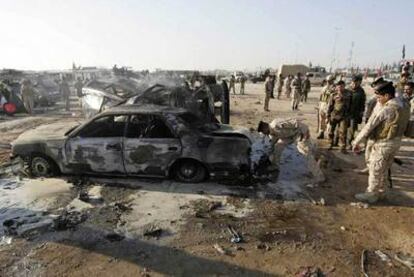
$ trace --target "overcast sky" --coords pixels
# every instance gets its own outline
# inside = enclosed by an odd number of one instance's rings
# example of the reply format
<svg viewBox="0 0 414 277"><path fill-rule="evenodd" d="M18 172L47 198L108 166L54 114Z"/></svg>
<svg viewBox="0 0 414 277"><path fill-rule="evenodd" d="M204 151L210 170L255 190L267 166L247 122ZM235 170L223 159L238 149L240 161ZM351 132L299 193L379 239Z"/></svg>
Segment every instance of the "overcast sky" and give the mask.
<svg viewBox="0 0 414 277"><path fill-rule="evenodd" d="M405 0L349 0L345 1L337 0L288 0L284 1L246 0L179 0L161 1L127 0L123 1L87 0L80 1L62 0L11 1L0 0L0 68L39 69L59 69L70 68L73 62L85 66L131 66L136 69L256 69L260 67L276 67L282 63L308 63L319 64L329 67L333 58L335 37L337 35L334 66L348 65L352 41L354 45L352 62L362 66L369 65L374 66L400 59L402 46L406 44L407 57L414 55L414 38L411 32L413 20L414 1Z"/></svg>

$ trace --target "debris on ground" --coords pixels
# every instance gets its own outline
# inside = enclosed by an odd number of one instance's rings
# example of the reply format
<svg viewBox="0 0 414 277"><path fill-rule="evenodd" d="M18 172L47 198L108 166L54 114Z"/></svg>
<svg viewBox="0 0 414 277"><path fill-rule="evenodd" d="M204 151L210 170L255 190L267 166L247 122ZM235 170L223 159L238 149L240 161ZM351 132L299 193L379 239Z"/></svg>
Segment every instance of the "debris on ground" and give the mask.
<svg viewBox="0 0 414 277"><path fill-rule="evenodd" d="M9 236L28 237L38 234L40 232L49 230L53 223L53 218L44 217L40 214L29 214L31 215L24 216L8 219L3 222L4 233Z"/></svg>
<svg viewBox="0 0 414 277"><path fill-rule="evenodd" d="M217 243L213 245L214 249L218 250L216 251L218 252L222 255L227 255L229 254L227 250L226 250L218 244Z"/></svg>
<svg viewBox="0 0 414 277"><path fill-rule="evenodd" d="M395 254L394 259L401 263L402 264L408 267L410 270L414 270L414 257L408 255L400 254Z"/></svg>
<svg viewBox="0 0 414 277"><path fill-rule="evenodd" d="M391 260L388 255L381 251L381 250L377 250L373 252L384 262L388 262L387 263L391 262Z"/></svg>
<svg viewBox="0 0 414 277"><path fill-rule="evenodd" d="M143 236L147 237L151 237L158 238L162 235L163 231L162 229L154 225L150 225L146 227L143 232Z"/></svg>
<svg viewBox="0 0 414 277"><path fill-rule="evenodd" d="M367 259L367 252L369 252L365 249L364 249L361 254L360 264L361 270L361 272L364 277L368 277L369 276L366 271Z"/></svg>
<svg viewBox="0 0 414 277"><path fill-rule="evenodd" d="M72 229L77 225L83 222L87 219L87 214L77 211L70 211L64 210L54 221L54 229L58 231L64 231L62 230Z"/></svg>
<svg viewBox="0 0 414 277"><path fill-rule="evenodd" d="M350 205L354 207L362 208L366 209L369 208L369 204L368 203L358 202L351 202Z"/></svg>
<svg viewBox="0 0 414 277"><path fill-rule="evenodd" d="M12 237L8 236L5 236L5 235L1 237L0 242L0 246L4 245L8 245L12 243Z"/></svg>
<svg viewBox="0 0 414 277"><path fill-rule="evenodd" d="M310 266L300 270L295 276L298 277L324 277L325 275L319 267L310 267Z"/></svg>
<svg viewBox="0 0 414 277"><path fill-rule="evenodd" d="M231 242L234 243L238 243L242 242L242 238L236 230L230 225L228 225L227 228L231 236Z"/></svg>

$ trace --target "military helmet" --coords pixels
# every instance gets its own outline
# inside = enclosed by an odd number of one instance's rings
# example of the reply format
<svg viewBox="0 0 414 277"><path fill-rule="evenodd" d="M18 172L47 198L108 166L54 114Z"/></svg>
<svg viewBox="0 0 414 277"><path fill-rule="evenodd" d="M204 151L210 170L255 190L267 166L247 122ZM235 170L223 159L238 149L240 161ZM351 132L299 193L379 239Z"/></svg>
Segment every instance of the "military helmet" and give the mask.
<svg viewBox="0 0 414 277"><path fill-rule="evenodd" d="M333 75L332 76L331 74L327 76L326 79L328 81L333 81L335 79Z"/></svg>

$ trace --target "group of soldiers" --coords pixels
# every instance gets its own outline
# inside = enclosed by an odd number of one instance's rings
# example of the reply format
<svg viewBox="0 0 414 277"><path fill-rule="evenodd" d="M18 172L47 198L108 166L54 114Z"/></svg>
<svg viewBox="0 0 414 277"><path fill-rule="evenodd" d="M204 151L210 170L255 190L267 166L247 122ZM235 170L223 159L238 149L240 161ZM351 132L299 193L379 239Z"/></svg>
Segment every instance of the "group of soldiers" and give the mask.
<svg viewBox="0 0 414 277"><path fill-rule="evenodd" d="M24 107L29 114L33 114L34 110L34 106L35 98L36 91L31 82L30 79L24 79L20 89L20 93ZM70 98L71 90L66 77L63 76L59 84L59 91L62 96L63 101L65 105L65 110L68 111L70 110ZM83 82L79 77L74 85L77 95L80 100L80 105L81 105Z"/></svg>
<svg viewBox="0 0 414 277"><path fill-rule="evenodd" d="M302 80L301 73L297 73L294 78L291 74L285 78L280 74L278 75L277 82L274 75L269 75L266 80L265 85L265 90L264 111L269 111L269 103L270 99L274 99L274 89L276 84L277 90L277 99L281 98L283 87L285 88L285 94L286 98L291 99L291 106L292 110L298 110L298 107L301 101L303 102L307 102L308 94L311 88L311 84L308 76L306 74L304 79Z"/></svg>
<svg viewBox="0 0 414 277"><path fill-rule="evenodd" d="M362 81L362 77L358 75L353 76L350 87L345 89L345 83L342 79L335 83L335 78L331 75L327 76L326 84L322 90L319 101L318 118L318 139L324 139L325 133L327 131L330 142L330 149L339 144L342 153L346 153L347 149L347 145L351 145L359 125L362 121L365 109L366 95L364 90L361 86Z"/></svg>
<svg viewBox="0 0 414 277"><path fill-rule="evenodd" d="M233 94L236 94L236 91L235 87L236 79L234 75L231 75L229 82L229 92L233 92ZM242 75L239 80L240 84L240 95L244 95L245 93L245 83L247 79L244 75Z"/></svg>
<svg viewBox="0 0 414 277"><path fill-rule="evenodd" d="M368 167L358 172L363 173L369 172L368 185L366 192L354 195L357 199L364 202L373 203L384 197L390 181L390 169L396 153L399 149L404 135L412 138L413 134L407 134L410 117L413 112L414 83L409 81L408 73L403 73L396 86L383 78L379 78L371 84L375 94L375 98L367 103L367 111L365 115L365 125L355 137L358 127L363 121L366 98L365 91L361 86L362 76L353 76L350 88L345 88L345 83L341 80L334 83L334 76L328 76L326 86L322 89L319 105L319 130L318 139L323 139L327 128L331 148L339 142L341 151L346 152L347 143L354 152L359 153L361 149L360 144L365 143L365 160Z"/></svg>

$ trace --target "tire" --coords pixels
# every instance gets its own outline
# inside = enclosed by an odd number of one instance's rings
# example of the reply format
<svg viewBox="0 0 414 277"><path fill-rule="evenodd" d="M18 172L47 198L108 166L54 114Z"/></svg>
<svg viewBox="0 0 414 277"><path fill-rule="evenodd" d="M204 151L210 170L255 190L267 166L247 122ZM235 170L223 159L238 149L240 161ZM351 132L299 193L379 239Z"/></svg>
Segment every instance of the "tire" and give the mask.
<svg viewBox="0 0 414 277"><path fill-rule="evenodd" d="M30 162L30 168L31 174L35 177L48 177L56 175L57 171L57 167L53 161L49 158L45 156L41 155L35 155L31 157Z"/></svg>
<svg viewBox="0 0 414 277"><path fill-rule="evenodd" d="M186 160L178 163L174 170L175 179L178 181L189 183L197 183L201 182L206 179L207 175L207 171L205 167L200 163L196 161L190 160Z"/></svg>

